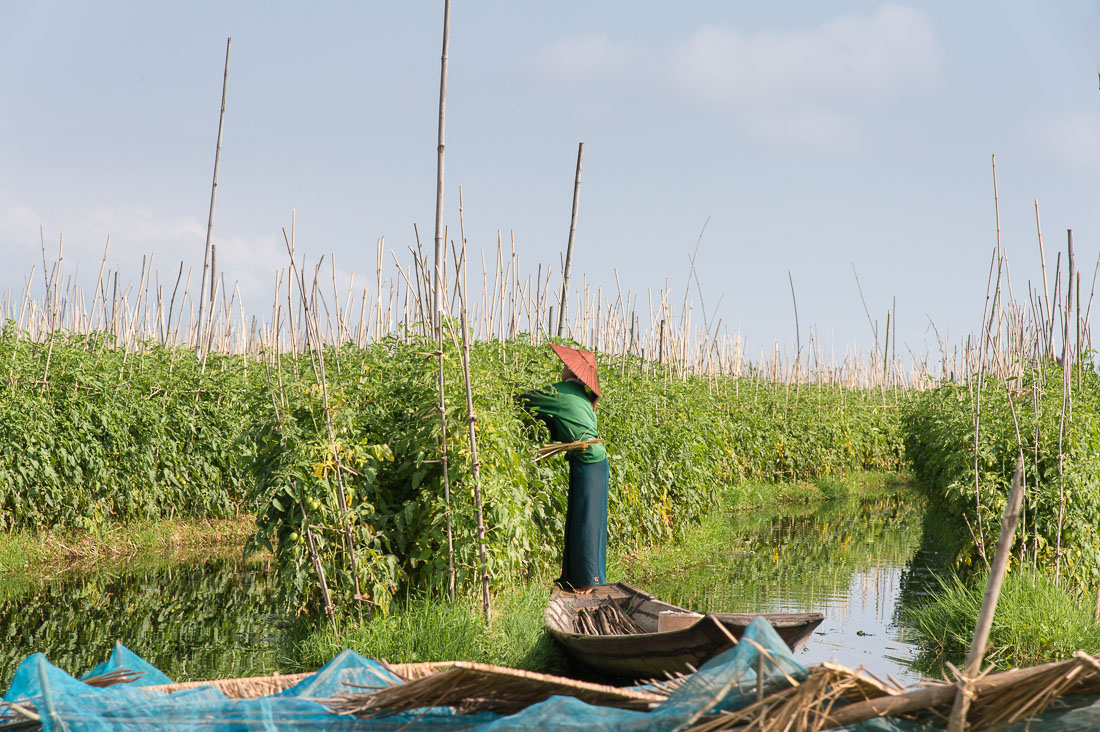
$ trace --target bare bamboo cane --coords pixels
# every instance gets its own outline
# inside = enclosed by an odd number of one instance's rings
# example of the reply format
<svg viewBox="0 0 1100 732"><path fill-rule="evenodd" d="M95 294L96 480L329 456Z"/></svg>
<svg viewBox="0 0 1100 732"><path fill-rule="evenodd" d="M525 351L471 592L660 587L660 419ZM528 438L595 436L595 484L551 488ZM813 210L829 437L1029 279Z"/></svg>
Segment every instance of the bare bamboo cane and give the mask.
<svg viewBox="0 0 1100 732"><path fill-rule="evenodd" d="M582 140L578 146L570 229L567 244L563 274L561 297L559 305L557 330L556 335L560 338L565 336L565 326L568 320L568 291L574 247L577 220L579 205L579 194L583 157L584 142Z"/></svg>
<svg viewBox="0 0 1100 732"><path fill-rule="evenodd" d="M1062 388L1062 405L1060 417L1058 445L1059 453L1058 468L1059 490L1059 505L1056 535L1055 568L1055 582L1060 581L1061 558L1062 554L1061 543L1065 506L1063 441L1067 422L1071 417L1072 401L1070 379L1071 375L1070 368L1071 349L1070 344L1070 318L1073 311L1074 257L1072 230L1067 230L1068 267L1067 290L1063 315Z"/></svg>
<svg viewBox="0 0 1100 732"><path fill-rule="evenodd" d="M213 287L213 273L211 243L214 214L222 140L226 101L231 40L230 36L227 40L218 130L208 220L208 224L205 244L202 286L200 293L198 321L199 331L199 339L197 348L201 348L203 329L203 320L204 296L207 290L207 279L208 271L211 278L211 291ZM202 355L197 349L196 356Z"/></svg>
<svg viewBox="0 0 1100 732"><path fill-rule="evenodd" d="M446 94L451 0L444 0L444 13L438 113L437 174L435 224L435 255L432 322L438 339L441 343L442 335L441 313L443 294L441 276L445 258L445 245L443 239L444 166L444 153Z"/></svg>
<svg viewBox="0 0 1100 732"><path fill-rule="evenodd" d="M480 471L480 463L478 458L476 428L477 418L473 403L471 378L469 365L470 339L467 317L466 275L464 266L462 273L463 284L460 310L462 334L462 364L465 386L471 456L471 472L475 502L480 562L482 595L484 619L487 624L491 618L491 603L489 591L489 576L486 553L485 528L482 506ZM465 242L463 242L462 261L465 262Z"/></svg>
<svg viewBox="0 0 1100 732"><path fill-rule="evenodd" d="M1010 497L1004 512L990 576L988 580L980 612L962 676L958 679L956 695L948 726L949 732L962 732L965 728L967 714L973 694L971 686L973 680L979 674L1001 587L1018 521L1024 486L1023 459L1021 454L1017 459Z"/></svg>
<svg viewBox="0 0 1100 732"><path fill-rule="evenodd" d="M321 588L323 600L325 604L324 610L330 621L335 632L336 626L334 612L335 608L332 602L323 566L320 560L312 530L308 521L308 515L303 501L299 500L299 505L304 519L306 536L310 550L311 560Z"/></svg>

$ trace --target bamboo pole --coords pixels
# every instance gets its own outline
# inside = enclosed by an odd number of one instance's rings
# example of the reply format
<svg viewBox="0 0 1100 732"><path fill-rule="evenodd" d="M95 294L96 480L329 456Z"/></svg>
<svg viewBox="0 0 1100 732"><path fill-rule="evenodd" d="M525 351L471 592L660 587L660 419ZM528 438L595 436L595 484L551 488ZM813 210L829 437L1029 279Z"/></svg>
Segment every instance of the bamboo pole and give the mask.
<svg viewBox="0 0 1100 732"><path fill-rule="evenodd" d="M311 560L320 585L323 600L325 604L324 610L329 619L334 631L336 631L336 625L334 613L335 608L332 602L324 570L316 545L315 539L308 521L308 515L303 501L299 499L299 504L305 524L305 531L310 551Z"/></svg>
<svg viewBox="0 0 1100 732"><path fill-rule="evenodd" d="M1073 245L1072 230L1067 230L1068 272L1065 303L1063 315L1062 386L1062 405L1059 424L1058 448L1059 452L1058 461L1059 503L1056 534L1055 569L1055 583L1060 580L1061 559L1062 553L1061 543L1065 506L1063 442L1067 424L1072 415L1071 370L1070 319L1073 312L1074 290L1074 275L1075 263Z"/></svg>
<svg viewBox="0 0 1100 732"><path fill-rule="evenodd" d="M211 242L222 140L226 101L231 37L227 39L220 110L210 203L208 217L208 224L204 252L204 258L202 287L200 294L198 319L199 335L196 347L196 357L202 357L203 313L208 273L210 277L210 289L213 290L214 283L213 279L214 273L212 249Z"/></svg>
<svg viewBox="0 0 1100 732"><path fill-rule="evenodd" d="M467 320L467 307L465 263L466 259L465 241L463 240L462 256L463 268L461 275L463 280L460 311L462 335L462 365L465 387L471 457L471 474L473 481L473 490L475 503L480 563L484 622L489 623L491 619L491 603L489 591L489 577L486 553L485 528L482 504L480 469L477 447L476 426L477 418L473 403L472 387L469 363L470 359L470 338Z"/></svg>
<svg viewBox="0 0 1100 732"><path fill-rule="evenodd" d="M316 358L317 378L322 390L327 430L336 467L337 485L337 495L341 516L341 526L347 545L354 588L354 599L360 601L365 599L361 593L358 572L358 566L355 543L348 519L348 505L343 483L343 474L344 470L332 421L323 350L320 340L316 318L307 304L307 297L304 280L301 271L296 268L293 257L293 249L284 228L283 232L288 251L291 256L291 273L298 285L305 315L306 335Z"/></svg>
<svg viewBox="0 0 1100 732"><path fill-rule="evenodd" d="M957 683L955 699L948 725L949 732L961 732L965 729L967 712L974 694L973 682L979 675L992 623L1018 520L1024 490L1023 459L1021 454L1017 459L1010 496L1003 515L992 567L965 666Z"/></svg>
<svg viewBox="0 0 1100 732"><path fill-rule="evenodd" d="M584 141L578 144L578 149L572 207L571 220L563 272L562 293L558 312L557 337L564 337L568 316L567 312L568 292L574 246L579 203L579 191L583 158Z"/></svg>
<svg viewBox="0 0 1100 732"><path fill-rule="evenodd" d="M444 13L438 113L437 175L435 224L435 253L432 324L437 336L438 343L442 344L442 329L441 316L443 293L441 279L445 256L445 249L443 238L444 172L444 154L446 96L451 0L444 0Z"/></svg>
<svg viewBox="0 0 1100 732"><path fill-rule="evenodd" d="M1034 199L1036 226L1043 283L1043 307L1042 314L1045 323L1052 323L1053 319L1046 267L1045 256L1042 239L1038 200ZM1053 356L1052 343L1047 342L1045 352L1049 355Z"/></svg>

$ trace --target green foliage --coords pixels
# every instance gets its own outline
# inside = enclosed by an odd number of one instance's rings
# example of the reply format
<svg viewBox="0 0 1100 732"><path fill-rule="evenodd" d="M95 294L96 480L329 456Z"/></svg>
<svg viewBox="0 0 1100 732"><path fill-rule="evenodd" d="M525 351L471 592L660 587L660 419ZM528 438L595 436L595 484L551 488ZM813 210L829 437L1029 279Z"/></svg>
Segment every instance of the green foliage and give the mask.
<svg viewBox="0 0 1100 732"><path fill-rule="evenodd" d="M0 335L0 356L11 397L0 401L0 526L78 528L176 515L221 517L245 507L257 513L257 528L245 551L271 550L279 569L284 600L299 611L319 612L322 605L310 536L336 606L347 612L356 606L354 579L359 581L360 600L385 615L393 596L407 589L439 592L447 582L447 513L442 474L436 345L416 340L392 339L360 349L349 346L325 349L326 382L322 390L310 354L258 361L216 354L199 363L190 352L150 345L141 353L126 353L101 336L57 336L47 343L28 343L9 328ZM761 480L794 482L869 469L898 469L904 460L895 408L880 396L835 388L704 377L676 378L663 369L631 359L600 357L603 392L598 414L611 465L610 532L613 552L674 537L711 510L719 489ZM567 491L567 468L562 457L535 462L534 445L549 440L545 428L522 411L514 398L521 391L557 381L561 365L546 347L532 347L523 337L508 343L474 343L470 366L490 575L497 586L553 570L558 559ZM479 563L464 379L456 339L447 339L443 354L452 521L457 581L462 588L476 584ZM349 534L356 551L354 567L347 547Z"/></svg>
<svg viewBox="0 0 1100 732"><path fill-rule="evenodd" d="M981 545L991 559L1018 454L1016 423L1022 440L1027 489L1023 518L1013 554L1053 574L1057 563L1057 547L1061 547L1060 577L1074 587L1095 586L1100 566L1100 381L1093 372L1086 375L1080 388L1073 384L1072 408L1062 425L1062 370L1053 366L1044 371L1028 370L1011 391L1000 382L990 379L981 392L981 414L975 431L975 402L967 386L951 384L914 395L904 411L906 446L916 476L953 527L951 553L958 571L984 566L979 549ZM1062 429L1061 476L1059 469L1059 433Z"/></svg>
<svg viewBox="0 0 1100 732"><path fill-rule="evenodd" d="M362 349L327 349L329 410L335 441L330 437L319 387L286 379L276 403L282 405L257 432L254 470L261 509L258 534L250 547L272 549L285 576L289 601L302 610L322 607L308 545L306 526L317 541L319 558L338 607L351 607L350 561L340 530L345 524L337 507L335 454L341 454L343 486L356 497L346 524L354 526L362 592L384 614L390 594L403 588L440 589L446 585L447 553L438 410L438 362L431 355L435 344L392 340ZM598 415L612 470L609 531L614 551L669 538L710 511L719 489L748 479L769 480L833 476L864 468L901 466L902 450L895 414L880 398L842 390L694 378L683 380L644 370L639 362L603 363ZM554 571L565 510L567 470L562 457L535 463L533 445L549 440L545 429L518 408L516 394L557 380L561 365L546 348L515 342L474 344L470 364L490 575L498 586L537 572ZM470 586L477 577L478 554L470 448L466 428L465 386L455 343L449 341L443 353L456 571L459 585ZM370 451L385 448L386 460L371 456Z"/></svg>
<svg viewBox="0 0 1100 732"><path fill-rule="evenodd" d="M228 517L240 509L247 485L241 439L256 400L266 399L266 387L255 363L246 369L239 360L214 355L203 365L191 355L152 345L142 354L125 354L102 336L57 335L43 344L20 341L10 326L0 331L0 373L4 377L0 402L0 528L90 528L101 523L179 516Z"/></svg>

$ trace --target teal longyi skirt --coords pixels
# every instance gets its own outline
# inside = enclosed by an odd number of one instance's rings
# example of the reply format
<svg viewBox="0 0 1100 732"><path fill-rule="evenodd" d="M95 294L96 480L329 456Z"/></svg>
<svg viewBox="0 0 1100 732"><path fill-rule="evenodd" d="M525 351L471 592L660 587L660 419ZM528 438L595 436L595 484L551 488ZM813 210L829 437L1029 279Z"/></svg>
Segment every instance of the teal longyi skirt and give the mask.
<svg viewBox="0 0 1100 732"><path fill-rule="evenodd" d="M570 472L568 502L565 523L565 533L561 575L557 583L565 588L607 584L606 565L609 477L609 465L606 459L595 463L583 463L569 458Z"/></svg>

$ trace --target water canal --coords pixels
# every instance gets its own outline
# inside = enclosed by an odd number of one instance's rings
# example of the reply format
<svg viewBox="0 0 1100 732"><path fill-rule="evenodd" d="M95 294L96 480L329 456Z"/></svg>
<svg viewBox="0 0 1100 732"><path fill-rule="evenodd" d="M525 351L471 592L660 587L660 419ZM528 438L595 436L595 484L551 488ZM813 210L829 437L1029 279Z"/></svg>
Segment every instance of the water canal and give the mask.
<svg viewBox="0 0 1100 732"><path fill-rule="evenodd" d="M806 665L830 660L854 668L861 665L884 680L889 674L908 686L922 677L912 665L921 650L905 640L906 631L897 618L903 595L907 601L919 600L932 580L936 557L920 547L925 504L915 491L901 488L873 498L844 498L808 505L787 505L712 516L700 540L704 545L684 549L695 560L668 571L662 566L631 578L658 597L699 612L821 612L826 619L797 657Z"/></svg>
<svg viewBox="0 0 1100 732"><path fill-rule="evenodd" d="M919 650L907 643L896 616L901 597L919 596L929 565L919 550L923 507L913 493L903 490L872 498L850 498L809 505L786 506L713 517L701 545L691 548L692 561L628 569L625 579L679 605L699 611L819 611L827 618L799 657L806 665L830 659L851 667L862 665L884 679L888 674L909 685L921 677L910 665ZM277 603L274 575L265 564L218 559L196 564L140 568L116 567L6 585L0 582L0 688L6 688L17 663L36 650L64 669L79 674L105 659L117 639L177 680L236 677L295 671L287 645L293 642L295 622Z"/></svg>

